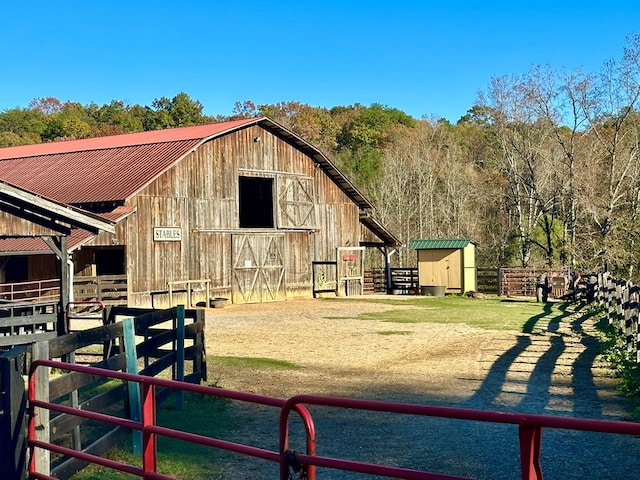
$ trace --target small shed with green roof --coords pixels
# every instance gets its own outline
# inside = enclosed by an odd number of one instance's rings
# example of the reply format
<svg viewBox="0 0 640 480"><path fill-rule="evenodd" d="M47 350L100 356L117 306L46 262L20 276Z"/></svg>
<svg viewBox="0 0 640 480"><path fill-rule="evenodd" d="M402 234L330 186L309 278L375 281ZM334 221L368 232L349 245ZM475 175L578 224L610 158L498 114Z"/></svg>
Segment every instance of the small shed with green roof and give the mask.
<svg viewBox="0 0 640 480"><path fill-rule="evenodd" d="M470 291L476 291L476 281L475 244L471 239L458 238L454 239L424 239L414 240L409 244L410 248L417 250L417 255L419 284L422 294L436 295L444 289L445 293L460 294Z"/></svg>

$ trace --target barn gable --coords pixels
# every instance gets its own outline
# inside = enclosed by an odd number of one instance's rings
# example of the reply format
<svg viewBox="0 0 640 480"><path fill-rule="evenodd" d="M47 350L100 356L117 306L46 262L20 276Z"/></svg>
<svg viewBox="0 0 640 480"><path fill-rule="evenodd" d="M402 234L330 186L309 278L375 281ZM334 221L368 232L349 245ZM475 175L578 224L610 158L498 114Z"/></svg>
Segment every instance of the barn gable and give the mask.
<svg viewBox="0 0 640 480"><path fill-rule="evenodd" d="M105 233L80 242L74 259L76 271L87 275L120 270L127 275L131 305L147 305L155 295L156 304L161 304L169 284L198 280L207 281L206 290L242 302L278 300L310 292L312 261L335 261L337 247L365 245L393 245L400 242L373 218L373 206L337 169L325 155L291 132L264 117L210 125L34 146L0 149L0 179L9 179L37 193L58 196L60 200L119 220L115 233Z"/></svg>

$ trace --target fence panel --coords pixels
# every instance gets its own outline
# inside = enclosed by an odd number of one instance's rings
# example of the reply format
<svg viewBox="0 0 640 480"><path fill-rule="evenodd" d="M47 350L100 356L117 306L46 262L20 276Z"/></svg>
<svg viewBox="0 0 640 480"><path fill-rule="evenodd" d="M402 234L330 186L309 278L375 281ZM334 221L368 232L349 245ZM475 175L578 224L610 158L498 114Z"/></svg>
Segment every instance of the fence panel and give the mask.
<svg viewBox="0 0 640 480"><path fill-rule="evenodd" d="M613 278L609 272L598 274L596 288L596 299L606 312L607 322L615 328L618 335L624 340L628 352L634 357L636 362L640 364L640 330L639 326L640 308L640 287L635 286L632 282Z"/></svg>
<svg viewBox="0 0 640 480"><path fill-rule="evenodd" d="M26 453L27 449L26 422L26 395L23 375L26 371L26 365L27 347L22 346L0 355L0 446L0 478L10 480L23 478L26 471Z"/></svg>

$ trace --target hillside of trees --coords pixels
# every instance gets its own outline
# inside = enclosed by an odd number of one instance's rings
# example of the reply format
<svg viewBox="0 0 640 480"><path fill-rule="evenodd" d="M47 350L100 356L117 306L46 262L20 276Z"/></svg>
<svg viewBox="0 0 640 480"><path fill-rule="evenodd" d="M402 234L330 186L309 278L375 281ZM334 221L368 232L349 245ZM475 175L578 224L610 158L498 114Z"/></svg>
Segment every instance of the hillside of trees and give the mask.
<svg viewBox="0 0 640 480"><path fill-rule="evenodd" d="M621 59L608 61L598 73L556 71L539 65L522 75L495 77L457 124L434 118L416 119L395 108L378 104L320 108L293 101L261 106L249 101L237 102L231 116L204 116L202 104L185 93L157 99L149 106L132 105L116 100L106 105L61 102L54 98L37 98L26 107L0 112L0 147L83 138L183 126L254 116L267 116L291 130L324 152L376 205L378 218L405 242L419 238L468 237L478 243L478 265L487 267L512 265L577 269L584 272L607 269L626 278L638 278L637 267L640 251L640 35L629 36ZM402 265L412 265L414 252L402 247L396 260Z"/></svg>

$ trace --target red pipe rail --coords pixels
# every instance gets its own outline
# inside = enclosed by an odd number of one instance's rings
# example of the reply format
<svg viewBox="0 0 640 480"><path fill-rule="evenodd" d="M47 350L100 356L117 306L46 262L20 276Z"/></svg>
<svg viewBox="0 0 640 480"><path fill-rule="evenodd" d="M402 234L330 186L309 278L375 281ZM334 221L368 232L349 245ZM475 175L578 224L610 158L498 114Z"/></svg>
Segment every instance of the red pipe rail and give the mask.
<svg viewBox="0 0 640 480"><path fill-rule="evenodd" d="M300 395L288 399L281 413L279 424L280 432L286 431L289 413L303 405L311 405L413 415L518 425L519 433L521 468L521 480L543 480L540 460L542 428L578 430L627 435L640 435L640 423L576 418L489 411L463 408L429 406L412 404L307 395ZM303 464L411 480L469 480L462 477L455 477L366 463L349 461L326 457L295 454L296 460Z"/></svg>
<svg viewBox="0 0 640 480"><path fill-rule="evenodd" d="M32 363L29 373L28 395L29 403L28 441L30 455L29 466L29 479L55 480L53 477L37 472L35 449L40 448L140 477L146 480L179 480L157 472L156 439L158 435L251 456L279 463L290 457L287 438L279 442L285 448L280 452L276 452L167 428L155 424L156 416L155 391L156 387L187 391L204 395L282 408L287 400L272 397L187 383L68 363L49 360L37 360ZM35 371L41 367L50 367L92 375L139 383L141 390L142 413L141 421L134 421L115 416L75 408L42 400L35 398ZM142 468L111 460L65 447L60 446L36 439L36 407L102 422L142 432ZM300 416L305 426L307 454L313 456L316 452L316 433L311 416L304 406L293 408ZM307 471L307 480L315 480L315 467L311 466Z"/></svg>
<svg viewBox="0 0 640 480"><path fill-rule="evenodd" d="M28 440L30 452L29 479L55 480L51 477L37 472L35 468L35 448L42 448L151 480L178 480L156 472L156 437L160 435L280 463L280 480L288 480L291 465L302 465L306 470L306 479L316 479L316 466L409 480L469 480L468 478L333 458L317 456L315 426L306 405L311 405L453 419L518 425L520 448L521 478L525 480L542 480L543 476L540 461L542 428L577 430L640 436L640 423L500 412L451 407L443 407L380 401L306 395L299 395L286 400L277 398L138 375L48 360L38 360L32 363L29 374L29 417ZM155 387L175 389L280 408L278 452L179 431L155 425ZM87 411L35 399L35 370L40 367L51 367L140 383L142 396L142 421L138 422L95 412ZM122 426L126 428L142 431L143 455L141 468L106 459L35 439L35 411L38 407ZM292 410L299 414L306 428L306 454L291 452L289 448L289 417Z"/></svg>

